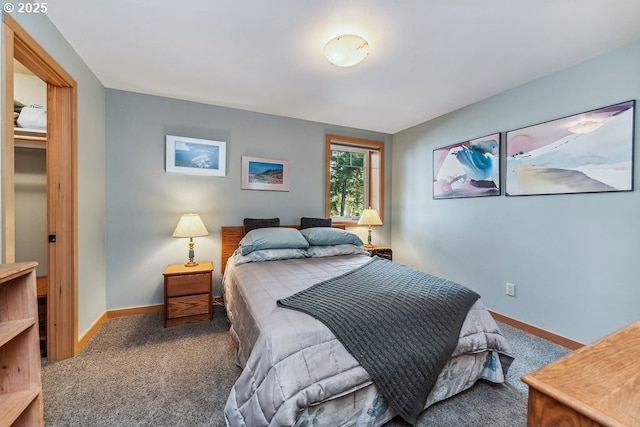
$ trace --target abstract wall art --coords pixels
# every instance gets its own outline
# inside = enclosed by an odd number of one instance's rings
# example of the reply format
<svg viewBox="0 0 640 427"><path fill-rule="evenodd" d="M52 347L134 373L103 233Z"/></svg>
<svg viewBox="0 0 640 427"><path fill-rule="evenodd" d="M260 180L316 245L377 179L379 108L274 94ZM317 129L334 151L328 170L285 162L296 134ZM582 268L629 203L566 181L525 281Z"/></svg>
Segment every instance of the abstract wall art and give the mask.
<svg viewBox="0 0 640 427"><path fill-rule="evenodd" d="M492 196L500 196L500 133L490 135L436 149L433 152L433 199L464 198L469 197Z"/></svg>
<svg viewBox="0 0 640 427"><path fill-rule="evenodd" d="M551 121L507 132L506 137L506 186L505 191L507 196L633 191L633 158L635 101L632 100Z"/></svg>

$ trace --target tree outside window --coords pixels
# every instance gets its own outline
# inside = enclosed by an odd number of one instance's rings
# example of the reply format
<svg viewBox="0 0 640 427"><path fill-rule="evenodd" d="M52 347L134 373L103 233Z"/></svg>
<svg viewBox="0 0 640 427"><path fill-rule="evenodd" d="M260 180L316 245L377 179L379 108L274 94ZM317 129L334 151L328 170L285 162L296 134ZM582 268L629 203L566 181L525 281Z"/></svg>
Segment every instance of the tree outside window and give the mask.
<svg viewBox="0 0 640 427"><path fill-rule="evenodd" d="M325 215L332 218L336 222L349 224L357 222L364 209L370 206L378 210L382 218L383 212L383 160L384 142L331 135L326 135L326 188Z"/></svg>
<svg viewBox="0 0 640 427"><path fill-rule="evenodd" d="M359 152L331 149L330 172L330 217L339 217L358 218L365 207L365 189L364 170L365 156L363 152Z"/></svg>

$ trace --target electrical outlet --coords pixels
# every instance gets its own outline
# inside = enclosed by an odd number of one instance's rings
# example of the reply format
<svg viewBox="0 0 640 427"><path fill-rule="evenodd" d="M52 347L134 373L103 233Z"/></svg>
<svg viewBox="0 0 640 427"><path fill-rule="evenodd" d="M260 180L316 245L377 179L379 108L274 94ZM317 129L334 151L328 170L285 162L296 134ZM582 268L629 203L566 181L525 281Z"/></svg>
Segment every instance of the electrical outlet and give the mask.
<svg viewBox="0 0 640 427"><path fill-rule="evenodd" d="M506 283L506 295L514 297L515 295L515 284L510 283Z"/></svg>

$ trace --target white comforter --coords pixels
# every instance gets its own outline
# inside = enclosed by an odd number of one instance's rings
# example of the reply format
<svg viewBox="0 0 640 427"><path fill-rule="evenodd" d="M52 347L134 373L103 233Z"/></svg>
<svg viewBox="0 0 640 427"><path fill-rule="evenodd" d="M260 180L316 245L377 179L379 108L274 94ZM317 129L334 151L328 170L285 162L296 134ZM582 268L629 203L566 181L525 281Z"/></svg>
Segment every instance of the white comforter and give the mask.
<svg viewBox="0 0 640 427"><path fill-rule="evenodd" d="M229 426L289 426L312 421L321 425L381 425L395 415L378 394L367 373L335 337L326 326L309 315L277 306L276 301L324 280L337 276L369 261L370 257L354 255L322 258L298 259L252 263L234 266L232 260L227 264L223 284L224 299L231 325L231 333L238 347L237 362L243 369L229 396L225 409L225 418ZM434 387L425 407L469 387L480 377L496 382L503 382L504 378L498 354L509 355L511 351L495 322L479 300L472 308L463 325L458 346ZM366 396L362 404L354 405L356 397L342 398L357 390ZM318 406L328 411L309 410Z"/></svg>

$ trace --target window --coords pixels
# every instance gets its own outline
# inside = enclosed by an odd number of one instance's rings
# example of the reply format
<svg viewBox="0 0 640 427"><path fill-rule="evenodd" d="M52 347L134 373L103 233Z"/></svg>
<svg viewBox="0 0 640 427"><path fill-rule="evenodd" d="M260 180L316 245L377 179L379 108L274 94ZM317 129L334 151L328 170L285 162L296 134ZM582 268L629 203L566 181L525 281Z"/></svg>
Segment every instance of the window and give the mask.
<svg viewBox="0 0 640 427"><path fill-rule="evenodd" d="M378 210L379 215L383 219L383 162L384 142L331 135L326 135L326 166L326 185L325 216L330 217L336 222L354 223L358 221L360 215L364 209L370 206Z"/></svg>

